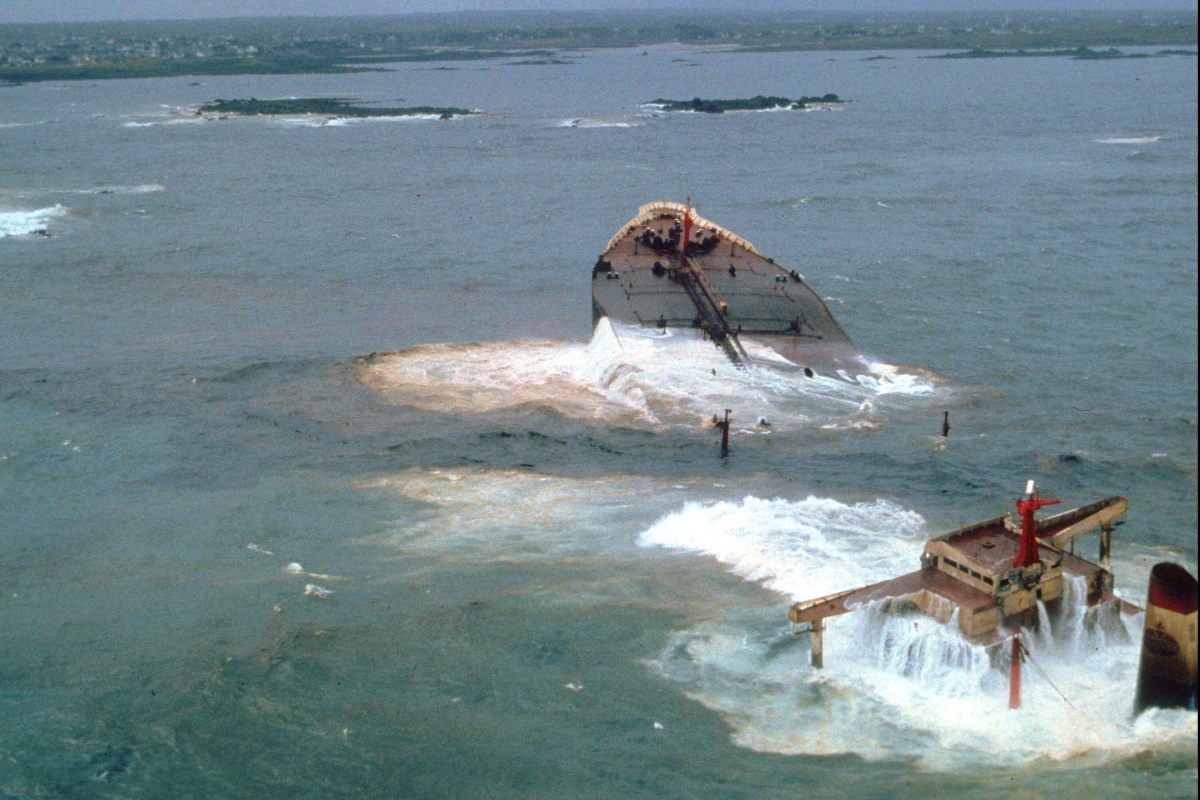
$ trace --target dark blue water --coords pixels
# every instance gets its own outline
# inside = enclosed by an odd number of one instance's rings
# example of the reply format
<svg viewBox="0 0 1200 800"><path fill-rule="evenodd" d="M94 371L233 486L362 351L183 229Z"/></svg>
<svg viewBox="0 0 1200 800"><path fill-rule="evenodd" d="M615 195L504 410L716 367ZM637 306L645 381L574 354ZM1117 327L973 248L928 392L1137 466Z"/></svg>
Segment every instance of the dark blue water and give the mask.
<svg viewBox="0 0 1200 800"><path fill-rule="evenodd" d="M570 66L516 66L493 62L352 76L276 76L23 85L0 94L0 797L987 797L1055 792L1064 797L1196 796L1196 714L1164 711L1130 721L1136 655L1127 629L1092 632L1036 651L1049 679L1030 677L1028 709L1007 713L1003 681L938 625L915 629L869 614L831 622L825 671L810 669L807 642L787 631L788 602L910 570L929 535L1007 509L1028 478L1073 505L1119 492L1131 500L1114 559L1119 593L1140 603L1150 565L1166 557L1197 567L1197 109L1194 59L929 61L916 54L726 54L666 48L581 54ZM612 234L647 201L690 197L699 211L807 278L875 368L867 375L808 382L765 368L736 373L709 344L590 325L589 268ZM215 98L319 95L483 109L484 115L451 121L199 120L185 109ZM814 112L660 116L639 104L661 97L827 94L853 102ZM734 408L733 454L722 462L709 419Z"/></svg>

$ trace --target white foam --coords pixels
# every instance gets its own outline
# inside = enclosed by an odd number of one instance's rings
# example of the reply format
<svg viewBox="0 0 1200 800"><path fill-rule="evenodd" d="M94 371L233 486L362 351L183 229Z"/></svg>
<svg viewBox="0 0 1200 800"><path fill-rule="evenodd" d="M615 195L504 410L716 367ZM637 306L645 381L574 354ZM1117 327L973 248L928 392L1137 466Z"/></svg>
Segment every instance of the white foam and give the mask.
<svg viewBox="0 0 1200 800"><path fill-rule="evenodd" d="M122 195L145 194L165 192L167 187L163 184L153 183L127 186L119 185L92 187L91 188L62 190L63 193L90 195L95 194L118 194Z"/></svg>
<svg viewBox="0 0 1200 800"><path fill-rule="evenodd" d="M148 122L129 121L122 124L124 128L139 128L152 127L158 125L159 123L154 121Z"/></svg>
<svg viewBox="0 0 1200 800"><path fill-rule="evenodd" d="M422 114L388 115L357 117L345 117L321 115L308 115L289 117L273 117L274 121L281 124L293 126L317 128L330 127L345 127L365 123L392 122L415 122L444 120L439 113ZM461 119L463 115L452 115L451 119Z"/></svg>
<svg viewBox="0 0 1200 800"><path fill-rule="evenodd" d="M1161 138L1160 134L1151 136L1133 137L1117 137L1098 139L1095 141L1100 144L1117 145L1139 145L1157 143Z"/></svg>
<svg viewBox="0 0 1200 800"><path fill-rule="evenodd" d="M564 119L556 123L555 127L574 128L590 129L597 128L627 128L638 127L637 123L633 123L626 121L610 121L594 119L580 118L573 119Z"/></svg>
<svg viewBox="0 0 1200 800"><path fill-rule="evenodd" d="M905 373L890 365L866 364L863 375L807 378L774 351L749 339L743 342L749 355L761 364L737 370L719 348L690 331L658 330L611 323L602 319L588 345L552 340L526 340L464 344L431 344L377 357L359 364L359 376L387 401L433 411L485 414L540 407L579 420L656 430L707 425L718 410L733 407L736 433L752 432L758 419L767 418L775 431L817 426L868 427L876 424L876 401L883 398L921 399L936 392L928 378Z"/></svg>
<svg viewBox="0 0 1200 800"><path fill-rule="evenodd" d="M427 113L423 114L385 115L378 116L356 117L338 118L342 124L362 122L362 123L379 122L408 122L431 121L443 121L442 115L435 113ZM460 119L463 115L451 115L451 119Z"/></svg>
<svg viewBox="0 0 1200 800"><path fill-rule="evenodd" d="M824 670L810 667L807 637L793 637L785 624L786 601L768 615L728 609L726 615L678 633L652 666L682 685L686 694L727 717L737 744L760 751L793 754L854 753L868 759L914 759L926 769L948 771L1039 762L1101 763L1158 747L1195 751L1196 712L1160 710L1130 719L1141 619L1085 608L1085 587L1069 581L1063 617L1053 625L1056 633L1027 637L1033 659L1024 674L1022 710L1007 710L1007 674L993 666L987 653L960 637L954 615L946 623L881 601L826 622ZM808 599L915 570L926 532L919 516L885 501L853 505L811 497L801 502L747 498L740 503L690 504L654 524L638 541L714 557L738 575L784 593L790 599Z"/></svg>
<svg viewBox="0 0 1200 800"><path fill-rule="evenodd" d="M317 573L306 571L299 562L291 562L284 568L287 573L293 575L310 577L325 580L342 580L339 577L327 574Z"/></svg>
<svg viewBox="0 0 1200 800"><path fill-rule="evenodd" d="M65 216L69 212L64 206L57 204L51 207L32 210L0 210L0 238L36 234L44 234L48 233L51 221Z"/></svg>
<svg viewBox="0 0 1200 800"><path fill-rule="evenodd" d="M749 496L740 502L690 503L656 523L638 538L642 546L660 546L711 555L746 580L758 581L797 600L819 596L911 570L923 546L923 518L888 501L846 505L835 500L813 497L801 501L767 500ZM847 552L870 553L869 559L845 560ZM840 562L837 570L824 569L834 558Z"/></svg>
<svg viewBox="0 0 1200 800"><path fill-rule="evenodd" d="M865 388L870 390L877 396L892 394L914 396L927 396L935 393L935 387L926 376L902 372L898 367L878 362L868 362L868 372L855 375L853 379Z"/></svg>
<svg viewBox="0 0 1200 800"><path fill-rule="evenodd" d="M787 105L777 105L766 108L758 109L732 109L724 113L737 113L741 112L760 113L773 113L778 112L799 110L801 109L795 109L789 104Z"/></svg>
<svg viewBox="0 0 1200 800"><path fill-rule="evenodd" d="M328 118L313 116L302 116L300 117L278 117L273 120L280 124L286 125L308 127L321 127L328 123Z"/></svg>

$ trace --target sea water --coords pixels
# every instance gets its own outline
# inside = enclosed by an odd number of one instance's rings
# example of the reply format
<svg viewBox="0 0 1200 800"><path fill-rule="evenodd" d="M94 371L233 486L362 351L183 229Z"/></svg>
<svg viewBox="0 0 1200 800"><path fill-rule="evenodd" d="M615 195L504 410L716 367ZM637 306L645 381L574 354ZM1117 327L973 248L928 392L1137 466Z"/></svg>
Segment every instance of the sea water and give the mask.
<svg viewBox="0 0 1200 800"><path fill-rule="evenodd" d="M785 620L789 603L915 569L926 537L1008 509L1028 478L1072 505L1123 493L1131 508L1113 546L1117 593L1140 604L1150 565L1166 558L1197 568L1196 66L1193 58L931 60L916 52L738 54L666 46L573 54L568 65L404 64L389 72L27 84L0 91L0 797L699 797L924 798L1196 796L1196 713L1156 710L1131 718L1140 619L1094 619L1073 599L1059 637L1034 640L1024 709L1008 712L1005 676L943 623L873 607L829 622L823 671ZM869 361L861 373L811 379L767 365L738 371L709 342L590 320L589 269L609 238L645 201L691 199L698 211L807 277ZM213 98L324 96L393 104L463 106L485 113L455 120L254 118L202 121L189 110ZM652 99L834 93L850 102L800 113L662 114ZM712 416L732 409L731 454L722 460Z"/></svg>

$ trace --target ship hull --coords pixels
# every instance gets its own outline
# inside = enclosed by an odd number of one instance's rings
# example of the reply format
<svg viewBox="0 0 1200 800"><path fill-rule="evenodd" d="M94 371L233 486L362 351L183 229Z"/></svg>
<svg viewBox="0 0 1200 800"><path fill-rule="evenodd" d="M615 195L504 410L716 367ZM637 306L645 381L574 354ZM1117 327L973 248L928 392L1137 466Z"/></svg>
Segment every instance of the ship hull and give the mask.
<svg viewBox="0 0 1200 800"><path fill-rule="evenodd" d="M745 363L758 360L747 345L767 347L785 363L815 373L835 374L841 371L862 371L864 360L818 295L797 272L785 269L759 253L749 242L711 222L695 216L689 208L675 203L659 202L643 206L636 217L615 235L592 271L593 324L603 318L658 329L694 329L724 348L733 361Z"/></svg>

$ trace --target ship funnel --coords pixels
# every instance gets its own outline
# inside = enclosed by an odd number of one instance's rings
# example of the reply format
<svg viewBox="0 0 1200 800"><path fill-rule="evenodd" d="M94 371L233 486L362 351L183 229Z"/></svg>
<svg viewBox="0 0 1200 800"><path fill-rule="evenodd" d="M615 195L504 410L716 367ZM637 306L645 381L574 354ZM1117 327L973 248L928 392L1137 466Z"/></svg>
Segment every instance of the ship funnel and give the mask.
<svg viewBox="0 0 1200 800"><path fill-rule="evenodd" d="M1197 581L1186 569L1174 563L1164 562L1155 565L1151 570L1134 712L1139 713L1148 707L1170 707L1195 708L1197 687Z"/></svg>

